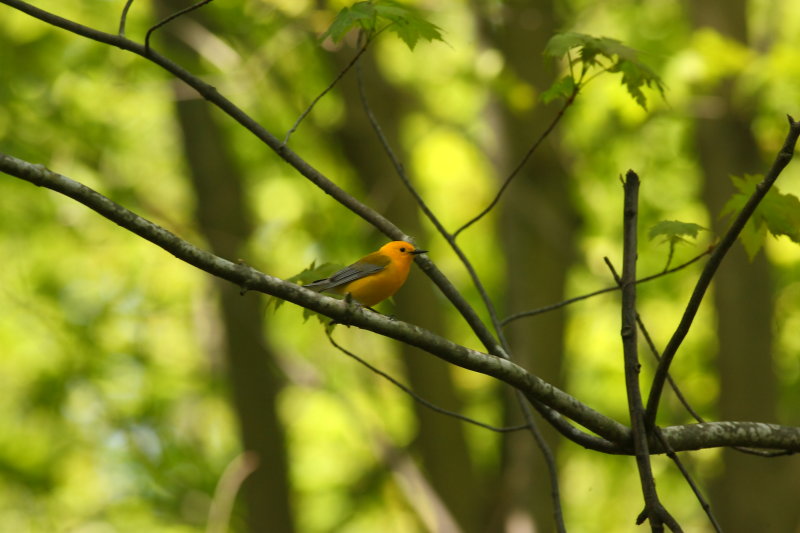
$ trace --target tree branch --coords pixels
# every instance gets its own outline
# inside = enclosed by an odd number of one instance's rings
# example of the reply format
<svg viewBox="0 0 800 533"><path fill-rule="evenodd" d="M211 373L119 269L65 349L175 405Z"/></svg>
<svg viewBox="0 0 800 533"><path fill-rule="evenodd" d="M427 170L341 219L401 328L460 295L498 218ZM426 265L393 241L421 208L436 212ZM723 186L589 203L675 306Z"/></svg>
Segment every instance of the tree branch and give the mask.
<svg viewBox="0 0 800 533"><path fill-rule="evenodd" d="M181 260L215 276L247 289L271 295L312 310L346 324L352 325L417 347L452 364L493 377L518 389L528 398L540 402L546 414L550 409L569 418L602 438L582 433L582 440L575 437L576 428L569 429L568 423L557 427L564 435L581 445L608 453L632 454L630 429L584 404L574 397L535 376L508 360L464 347L414 325L363 309L260 272L244 264L238 264L200 249L163 228L139 216L82 184L37 165L0 153L0 171L38 186L50 189L72 198L126 229L155 244ZM753 422L713 422L661 428L663 434L674 452L727 446L739 446L800 452L800 428ZM651 443L650 453L666 453L658 443Z"/></svg>
<svg viewBox="0 0 800 533"><path fill-rule="evenodd" d="M669 373L667 379L673 391L680 402L691 416L699 422L704 422L703 418L696 411L686 399L682 392ZM641 317L637 311L636 316L636 322L639 330L642 334L650 350L656 361L657 365L661 357ZM622 281L608 257L603 257L605 262L612 274L619 287L622 288Z"/></svg>
<svg viewBox="0 0 800 533"><path fill-rule="evenodd" d="M534 309L513 314L502 320L500 325L504 326L516 320L541 314L590 298L603 294L620 290L620 284L598 290L553 304ZM712 248L710 248L684 263L670 269L636 280L636 284L638 284L653 280L685 268L711 253Z"/></svg>
<svg viewBox="0 0 800 533"><path fill-rule="evenodd" d="M508 360L466 348L421 328L315 292L297 285L262 273L244 264L237 264L198 248L161 227L141 217L82 184L37 165L0 153L0 171L71 197L112 221L171 253L179 259L211 274L236 284L244 289L266 293L307 308L334 319L339 323L356 326L410 344L461 367L495 377L524 392L528 397L535 398L609 440L624 443L628 430L625 426L599 413Z"/></svg>
<svg viewBox="0 0 800 533"><path fill-rule="evenodd" d="M698 422L705 423L706 421L691 405L685 397L682 392L669 373L667 375L667 381L670 385L677 398L691 416ZM652 339L639 314L637 312L637 324L649 348L657 363L660 361L661 357ZM742 453L764 457L774 457L792 453L784 451L769 451L759 450L736 446L731 448ZM616 282L621 288L621 280L609 259L605 256L604 260L609 268Z"/></svg>
<svg viewBox="0 0 800 533"><path fill-rule="evenodd" d="M800 131L800 124L788 115L789 129L787 136L772 165L726 233L713 251L698 280L679 324L663 352L661 360L656 370L648 399L645 420L650 428L654 425L662 391L673 358L688 333L705 294L716 272L725 256L760 203L783 170L792 159Z"/></svg>
<svg viewBox="0 0 800 533"><path fill-rule="evenodd" d="M624 370L628 403L636 461L646 507L637 520L637 524L642 523L645 519L649 520L653 532L662 532L665 523L673 531L682 531L677 523L663 506L659 500L651 468L647 429L644 423L644 409L639 382L640 365L638 358L636 311L636 267L638 248L638 212L639 176L633 171L629 169L623 182L624 189L623 236L623 263L621 281L622 294L621 317L621 331L624 359Z"/></svg>
<svg viewBox="0 0 800 533"><path fill-rule="evenodd" d="M541 144L550 134L563 117L566 111L573 103L580 89L580 84L576 84L572 92L551 122L538 138L534 142L518 164L504 181L492 201L477 215L465 223L453 233L453 239L457 238L459 234L482 218L491 211L500 200L504 192L508 187L512 181L519 173L536 150Z"/></svg>
<svg viewBox="0 0 800 533"><path fill-rule="evenodd" d="M372 372L383 378L391 383L406 394L412 399L421 405L433 411L474 425L498 433L509 433L527 429L527 425L521 425L506 427L498 427L487 424L450 410L441 407L431 402L420 396L408 387L387 373L379 369L368 362L361 357L341 346L332 336L332 326L328 325L325 329L325 333L332 346L365 367Z"/></svg>
<svg viewBox="0 0 800 533"><path fill-rule="evenodd" d="M209 3L214 0L200 0L200 1L174 13L160 21L148 29L145 36L145 44L144 46L147 53L149 55L151 51L150 44L150 40L151 36L155 31L164 26L173 20L181 16L197 9Z"/></svg>
<svg viewBox="0 0 800 533"><path fill-rule="evenodd" d="M350 71L360 58L366 51L372 40L378 36L386 28L382 28L373 35L364 39L364 42L350 61L337 75L330 83L329 85L318 94L296 120L292 127L287 132L283 141L284 144L288 144L290 137L297 129L301 123L313 109L318 102L343 78L346 73Z"/></svg>
<svg viewBox="0 0 800 533"><path fill-rule="evenodd" d="M661 432L674 451L686 451L722 447L731 447L735 446L782 450L793 453L800 453L800 447L795 440L800 432L800 428L759 422L741 421L723 421L660 427ZM667 451L658 444L651 442L651 453L666 453Z"/></svg>
<svg viewBox="0 0 800 533"><path fill-rule="evenodd" d="M691 475L678 456L669 446L668 442L664 438L659 428L655 427L655 435L662 447L666 449L666 454L673 462L679 470L697 498L699 503L709 519L716 533L722 533L722 530L711 509L710 505L701 492L700 488L694 480Z"/></svg>
<svg viewBox="0 0 800 533"><path fill-rule="evenodd" d="M257 122L211 86L160 54L122 36L103 32L83 25L38 8L20 0L0 0L0 4L6 4L44 22L98 42L114 46L129 51L155 63L196 90L202 97L217 107L253 134L302 175L341 204L389 237L395 240L413 240L390 221L343 190L278 139ZM489 352L502 354L502 349L475 312L452 284L428 257L418 255L414 260L459 311Z"/></svg>
<svg viewBox="0 0 800 533"><path fill-rule="evenodd" d="M120 16L120 20L118 32L119 36L125 37L125 31L127 19L127 15L130 8L134 0L127 0L124 6Z"/></svg>

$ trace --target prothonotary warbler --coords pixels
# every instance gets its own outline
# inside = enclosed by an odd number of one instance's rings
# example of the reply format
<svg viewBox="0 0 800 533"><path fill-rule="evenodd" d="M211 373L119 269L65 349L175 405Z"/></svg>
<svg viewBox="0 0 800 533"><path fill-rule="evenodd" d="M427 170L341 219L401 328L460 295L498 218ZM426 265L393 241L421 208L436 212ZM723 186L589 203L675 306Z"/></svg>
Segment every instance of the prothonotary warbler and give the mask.
<svg viewBox="0 0 800 533"><path fill-rule="evenodd" d="M428 251L418 250L408 242L400 241L394 241L386 244L377 251L340 270L329 277L309 283L305 287L321 293L330 290L345 295L349 293L354 300L363 306L370 307L392 296L406 281L414 256Z"/></svg>

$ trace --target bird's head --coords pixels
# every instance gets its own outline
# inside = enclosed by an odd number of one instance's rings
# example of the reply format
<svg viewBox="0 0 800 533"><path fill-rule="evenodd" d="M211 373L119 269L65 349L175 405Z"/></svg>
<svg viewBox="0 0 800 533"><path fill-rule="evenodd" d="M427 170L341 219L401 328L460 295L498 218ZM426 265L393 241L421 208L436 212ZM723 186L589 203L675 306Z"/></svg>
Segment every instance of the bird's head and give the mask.
<svg viewBox="0 0 800 533"><path fill-rule="evenodd" d="M412 256L428 252L425 250L421 250L417 249L410 243L403 241L393 241L386 244L380 248L379 252L388 256L394 259L407 261L409 262L414 258Z"/></svg>

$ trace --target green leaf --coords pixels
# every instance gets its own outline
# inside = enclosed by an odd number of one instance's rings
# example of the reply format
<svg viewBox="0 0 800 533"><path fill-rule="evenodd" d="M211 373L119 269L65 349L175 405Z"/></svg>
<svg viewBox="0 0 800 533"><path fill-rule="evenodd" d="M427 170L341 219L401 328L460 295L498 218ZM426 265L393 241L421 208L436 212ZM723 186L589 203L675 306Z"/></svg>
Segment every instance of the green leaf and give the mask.
<svg viewBox="0 0 800 533"><path fill-rule="evenodd" d="M782 194L773 186L764 199L759 207L764 220L769 231L775 236L786 236L796 243L800 243L800 199L793 195L789 194Z"/></svg>
<svg viewBox="0 0 800 533"><path fill-rule="evenodd" d="M330 27L324 32L320 38L322 40L329 37L335 42L340 42L348 32L357 27L369 31L374 31L376 25L377 17L375 9L372 3L367 1L363 1L357 3L350 7L343 8L337 15Z"/></svg>
<svg viewBox="0 0 800 533"><path fill-rule="evenodd" d="M595 64L599 55L611 60L615 57L632 61L636 59L636 52L618 40L606 37L595 37L590 35L574 32L566 32L552 36L546 46L544 52L546 56L557 58L563 57L572 49L579 48L578 55L579 59L588 64Z"/></svg>
<svg viewBox="0 0 800 533"><path fill-rule="evenodd" d="M745 226L740 234L739 239L744 247L749 259L752 261L765 242L767 235L767 226L761 221L755 221L751 219Z"/></svg>
<svg viewBox="0 0 800 533"><path fill-rule="evenodd" d="M598 38L588 36L586 42L581 48L578 55L580 59L585 65L590 66L599 64L598 56L604 57L612 61L615 56L624 57L630 57L631 53L636 53L624 46L621 42L614 39L602 37Z"/></svg>
<svg viewBox="0 0 800 533"><path fill-rule="evenodd" d="M324 263L317 266L314 260L308 267L299 273L286 279L289 282L305 285L314 281L326 278L343 267L333 263ZM266 306L268 310L270 305L274 305L274 311L277 311L285 302L285 300L273 297L268 297ZM310 314L317 314L305 308L304 313L304 318L306 321Z"/></svg>
<svg viewBox="0 0 800 533"><path fill-rule="evenodd" d="M790 194L782 194L778 188L773 185L759 205L753 215L743 229L740 238L751 260L762 246L768 231L774 236L786 236L796 243L800 243L800 199ZM734 215L740 211L755 191L757 185L762 181L763 177L759 175L745 175L741 177L731 176L732 181L737 191L725 205L720 216Z"/></svg>
<svg viewBox="0 0 800 533"><path fill-rule="evenodd" d="M375 0L374 7L379 17L389 22L388 30L397 34L412 51L420 39L426 40L430 42L437 40L443 41L440 28L425 19L419 10L392 0Z"/></svg>
<svg viewBox="0 0 800 533"><path fill-rule="evenodd" d="M574 79L570 76L565 76L551 85L548 89L541 93L541 100L546 104L556 99L561 98L567 99L574 94L576 87Z"/></svg>
<svg viewBox="0 0 800 533"><path fill-rule="evenodd" d="M662 235L665 241L670 243L685 242L685 237L696 238L699 232L708 229L695 223L690 223L673 220L671 221L661 221L650 228L649 237L651 240Z"/></svg>
<svg viewBox="0 0 800 533"><path fill-rule="evenodd" d="M719 217L723 217L740 211L744 206L747 200L754 190L757 183L761 181L761 177L757 175L746 175L742 177L732 176L730 178L734 186L738 192L733 195L726 203L723 207Z"/></svg>
<svg viewBox="0 0 800 533"><path fill-rule="evenodd" d="M566 32L557 34L550 38L544 49L544 55L555 58L560 58L566 55L568 51L574 48L585 45L590 36L584 34L573 32Z"/></svg>
<svg viewBox="0 0 800 533"><path fill-rule="evenodd" d="M622 83L637 103L644 109L646 109L646 97L642 90L643 85L655 89L664 97L664 87L663 83L657 75L648 67L639 62L622 59L609 69L609 72L622 72Z"/></svg>
<svg viewBox="0 0 800 533"><path fill-rule="evenodd" d="M582 65L580 79L575 81L578 86L582 82L586 73L593 68L601 68L609 72L622 73L622 83L637 103L646 109L646 97L642 89L645 86L656 89L664 98L664 85L660 78L648 67L638 59L638 53L618 40L606 37L597 37L575 32L567 32L554 35L545 47L544 54L549 57L560 58L565 56L572 50L577 48L577 53L573 59ZM557 92L555 97L560 96Z"/></svg>
<svg viewBox="0 0 800 533"><path fill-rule="evenodd" d="M420 39L430 41L443 40L440 28L426 20L419 10L392 0L371 0L358 2L349 7L343 8L337 15L330 27L322 34L321 39L329 37L335 42L341 41L347 33L357 28L373 34L380 26L386 26L387 30L396 33L412 51Z"/></svg>

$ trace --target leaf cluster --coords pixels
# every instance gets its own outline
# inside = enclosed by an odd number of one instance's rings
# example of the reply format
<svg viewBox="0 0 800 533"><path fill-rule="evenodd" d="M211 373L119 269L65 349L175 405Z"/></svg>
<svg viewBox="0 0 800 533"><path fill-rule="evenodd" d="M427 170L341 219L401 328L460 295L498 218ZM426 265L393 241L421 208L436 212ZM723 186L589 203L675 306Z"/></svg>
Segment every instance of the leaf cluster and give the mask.
<svg viewBox="0 0 800 533"><path fill-rule="evenodd" d="M345 7L339 12L331 25L321 37L323 39L329 37L335 42L339 42L352 30L357 28L371 35L385 29L395 33L412 51L420 39L431 41L438 40L443 41L440 28L434 24L426 20L420 11L411 6L404 5L393 0L369 0L358 2L349 7Z"/></svg>
<svg viewBox="0 0 800 533"><path fill-rule="evenodd" d="M763 245L767 232L775 236L786 236L796 243L800 243L800 199L790 194L782 194L774 184L760 203L740 234L740 239L750 259L754 258ZM741 210L762 180L764 176L747 174L741 177L731 176L732 181L737 191L725 205L720 216L735 214Z"/></svg>
<svg viewBox="0 0 800 533"><path fill-rule="evenodd" d="M663 99L665 87L659 76L651 69L639 60L637 51L625 45L621 41L606 37L598 37L576 32L567 32L554 35L546 45L543 55L554 58L567 58L570 63L570 73L558 81L541 95L545 103L557 98L569 98L591 78L586 79L586 74L594 69L599 68L599 72L622 73L621 82L633 98L642 108L646 109L647 98L642 90L644 86L658 90ZM580 74L576 76L573 68L575 61L581 65ZM573 57L572 52L577 48L577 54Z"/></svg>

